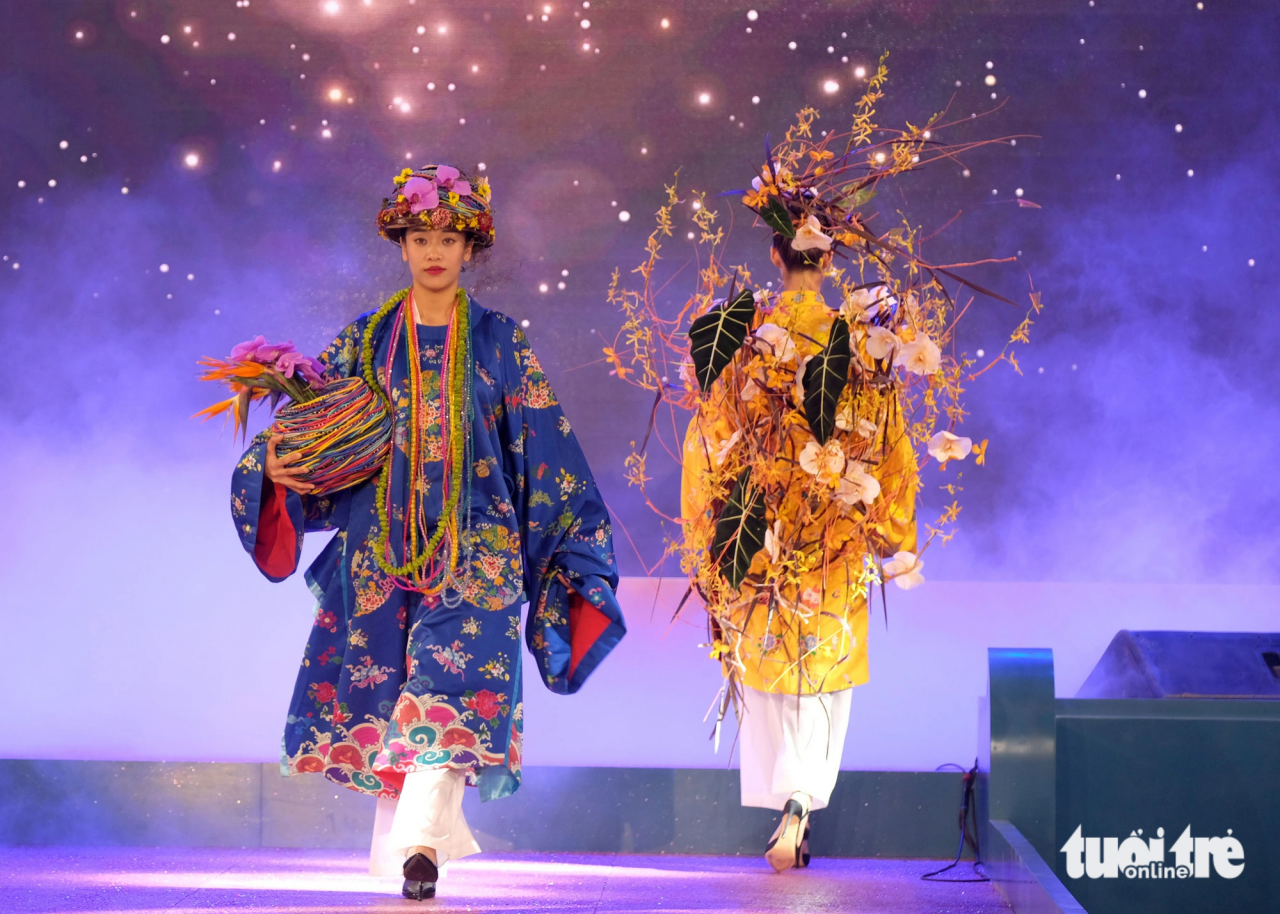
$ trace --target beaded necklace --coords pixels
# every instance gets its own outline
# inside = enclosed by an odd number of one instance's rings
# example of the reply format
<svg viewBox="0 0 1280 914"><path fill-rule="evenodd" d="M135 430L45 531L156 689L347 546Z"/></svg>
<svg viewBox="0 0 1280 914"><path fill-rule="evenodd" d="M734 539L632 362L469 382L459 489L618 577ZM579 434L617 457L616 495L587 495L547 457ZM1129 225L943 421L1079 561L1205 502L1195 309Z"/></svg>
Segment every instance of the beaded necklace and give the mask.
<svg viewBox="0 0 1280 914"><path fill-rule="evenodd" d="M438 597L449 608L461 604L464 581L458 577L459 559L469 575L472 546L470 507L471 490L473 395L474 379L470 304L465 291L459 288L448 326L439 378L438 410L430 417L427 406L411 289L405 290L386 302L369 321L362 341L363 371L366 382L389 402L373 372L374 333L378 325L397 305L386 361L386 378L390 381L402 327L405 333L409 386L409 408L407 441L408 497L402 517L401 564L397 564L390 537L392 458L388 458L378 479L375 500L380 530L373 549L376 563L400 588ZM432 520L426 513L427 482L423 462L431 420L436 418L443 441L442 507L431 534Z"/></svg>

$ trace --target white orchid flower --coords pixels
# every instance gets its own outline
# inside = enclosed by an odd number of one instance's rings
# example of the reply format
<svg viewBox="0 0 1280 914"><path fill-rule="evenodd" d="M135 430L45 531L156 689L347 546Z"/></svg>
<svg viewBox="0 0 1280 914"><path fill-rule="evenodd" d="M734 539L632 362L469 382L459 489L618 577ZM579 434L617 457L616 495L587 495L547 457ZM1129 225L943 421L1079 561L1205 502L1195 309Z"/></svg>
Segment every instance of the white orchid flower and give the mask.
<svg viewBox="0 0 1280 914"><path fill-rule="evenodd" d="M860 288L851 293L846 300L846 303L853 312L866 312L872 307L878 297L877 290L884 287L870 287L868 288Z"/></svg>
<svg viewBox="0 0 1280 914"><path fill-rule="evenodd" d="M930 440L928 446L928 453L944 467L949 460L963 460L972 450L972 439L959 436L944 430L936 433Z"/></svg>
<svg viewBox="0 0 1280 914"><path fill-rule="evenodd" d="M742 435L741 429L735 431L727 440L723 442L713 457L713 460L716 466L722 465L729 453L733 448L741 439Z"/></svg>
<svg viewBox="0 0 1280 914"><path fill-rule="evenodd" d="M876 433L877 429L876 423L864 417L857 420L856 427L856 434L863 438L871 438Z"/></svg>
<svg viewBox="0 0 1280 914"><path fill-rule="evenodd" d="M741 399L745 402L749 402L755 398L760 392L761 388L756 383L754 379L748 379L744 384L741 391Z"/></svg>
<svg viewBox="0 0 1280 914"><path fill-rule="evenodd" d="M772 562L777 563L780 558L782 543L782 535L781 531L782 523L781 519L776 519L772 528L766 528L764 547L769 554Z"/></svg>
<svg viewBox="0 0 1280 914"><path fill-rule="evenodd" d="M838 441L832 440L825 446L819 444L815 441L809 441L802 450L799 456L800 467L806 472L829 485L834 485L838 480L845 467L846 459Z"/></svg>
<svg viewBox="0 0 1280 914"><path fill-rule="evenodd" d="M871 359L882 360L890 357L902 347L901 341L890 329L873 325L867 328L866 350Z"/></svg>
<svg viewBox="0 0 1280 914"><path fill-rule="evenodd" d="M850 461L843 476L840 481L837 492L837 496L845 505L850 507L856 502L860 501L869 507L879 495L881 490L880 482L873 476L867 472L862 464L856 461Z"/></svg>
<svg viewBox="0 0 1280 914"><path fill-rule="evenodd" d="M754 347L758 352L772 355L779 363L794 360L796 353L796 349L793 339L786 330L772 323L763 323L754 333Z"/></svg>
<svg viewBox="0 0 1280 914"><path fill-rule="evenodd" d="M849 303L852 308L861 312L857 319L863 321L869 321L883 311L893 309L896 304L896 300L893 296L889 287L885 285L877 285L855 291L849 299Z"/></svg>
<svg viewBox="0 0 1280 914"><path fill-rule="evenodd" d="M910 551L899 551L888 561L883 564L883 570L887 578L893 580L901 589L910 590L924 583L924 577L922 573L923 561Z"/></svg>
<svg viewBox="0 0 1280 914"><path fill-rule="evenodd" d="M826 252L831 250L834 239L823 233L821 224L815 216L809 216L805 223L797 230L795 237L791 239L791 246L793 250L801 252L816 249Z"/></svg>
<svg viewBox="0 0 1280 914"><path fill-rule="evenodd" d="M803 403L804 395L804 388L803 381L806 369L813 356L807 356L797 369L795 381L795 391L799 402Z"/></svg>
<svg viewBox="0 0 1280 914"><path fill-rule="evenodd" d="M854 420L854 411L852 398L848 398L843 407L836 413L835 422L837 428L843 431L847 431L853 428Z"/></svg>
<svg viewBox="0 0 1280 914"><path fill-rule="evenodd" d="M941 353L936 343L932 340L925 336L921 336L899 349L894 364L914 374L921 375L933 374L939 370L941 363Z"/></svg>

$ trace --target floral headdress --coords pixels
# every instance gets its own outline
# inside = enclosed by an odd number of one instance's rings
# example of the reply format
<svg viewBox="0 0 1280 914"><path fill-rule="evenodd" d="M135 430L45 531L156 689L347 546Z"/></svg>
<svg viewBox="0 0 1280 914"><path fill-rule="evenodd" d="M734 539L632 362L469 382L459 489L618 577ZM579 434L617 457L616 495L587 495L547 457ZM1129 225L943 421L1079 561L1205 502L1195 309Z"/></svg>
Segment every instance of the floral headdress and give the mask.
<svg viewBox="0 0 1280 914"><path fill-rule="evenodd" d="M813 251L820 255L841 247L849 248L874 238L861 223L857 210L875 195L875 183L894 172L885 168L877 168L873 157L870 169L861 162L852 164L848 153L840 157L820 143L809 155L809 161L780 162L767 148L767 162L748 191L742 192L742 202L769 227L790 240L792 249L801 253Z"/></svg>
<svg viewBox="0 0 1280 914"><path fill-rule="evenodd" d="M393 178L396 188L392 197L385 199L377 218L379 235L395 242L388 233L393 230L414 228L447 229L467 233L479 247L487 247L493 245L495 234L490 205L490 189L486 178L471 179L452 166L440 164L423 166L416 170L407 168Z"/></svg>

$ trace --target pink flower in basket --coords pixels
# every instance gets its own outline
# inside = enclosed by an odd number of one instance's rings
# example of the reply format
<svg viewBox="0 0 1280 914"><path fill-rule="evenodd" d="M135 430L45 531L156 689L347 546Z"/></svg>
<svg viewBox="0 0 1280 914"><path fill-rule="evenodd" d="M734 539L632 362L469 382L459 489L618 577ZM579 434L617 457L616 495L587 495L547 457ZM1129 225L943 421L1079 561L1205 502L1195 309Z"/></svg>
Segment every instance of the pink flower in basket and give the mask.
<svg viewBox="0 0 1280 914"><path fill-rule="evenodd" d="M323 384L322 370L323 366L315 360L295 351L290 351L280 354L275 360L274 367L287 378L292 378L296 372L302 375L310 386L317 387Z"/></svg>
<svg viewBox="0 0 1280 914"><path fill-rule="evenodd" d="M267 343L264 336L260 335L253 339L235 346L229 356L227 361L251 361L263 364L271 364L280 356L287 353L296 353L296 348L291 341L276 343Z"/></svg>

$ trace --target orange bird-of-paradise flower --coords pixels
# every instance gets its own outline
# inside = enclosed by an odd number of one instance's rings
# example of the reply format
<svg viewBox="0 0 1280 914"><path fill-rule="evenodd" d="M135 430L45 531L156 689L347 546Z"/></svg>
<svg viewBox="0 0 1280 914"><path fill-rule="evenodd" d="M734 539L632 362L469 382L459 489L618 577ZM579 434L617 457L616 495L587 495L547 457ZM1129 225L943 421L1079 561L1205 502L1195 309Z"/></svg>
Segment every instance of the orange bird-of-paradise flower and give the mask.
<svg viewBox="0 0 1280 914"><path fill-rule="evenodd" d="M216 416L228 414L233 421L233 434L243 437L247 430L248 409L251 403L269 395L269 391L259 388L252 388L233 383L234 396L197 412L190 418L201 418L204 422Z"/></svg>
<svg viewBox="0 0 1280 914"><path fill-rule="evenodd" d="M233 411L236 405L237 397L234 396L226 400L221 401L203 409L194 414L191 418L201 418L205 421L228 412Z"/></svg>
<svg viewBox="0 0 1280 914"><path fill-rule="evenodd" d="M204 358L197 361L197 364L210 370L201 375L200 380L209 381L224 380L230 378L254 378L261 377L267 370L266 366L255 362L245 361L229 361L213 358Z"/></svg>

